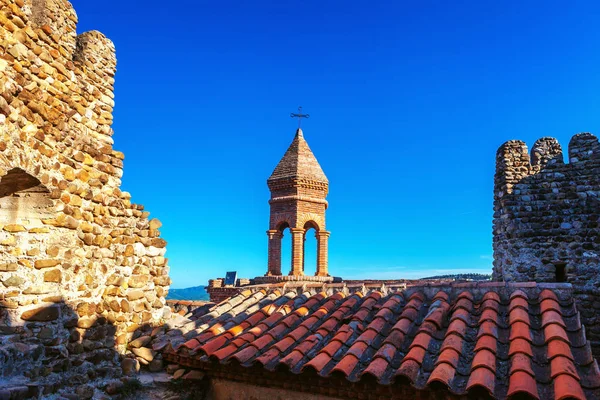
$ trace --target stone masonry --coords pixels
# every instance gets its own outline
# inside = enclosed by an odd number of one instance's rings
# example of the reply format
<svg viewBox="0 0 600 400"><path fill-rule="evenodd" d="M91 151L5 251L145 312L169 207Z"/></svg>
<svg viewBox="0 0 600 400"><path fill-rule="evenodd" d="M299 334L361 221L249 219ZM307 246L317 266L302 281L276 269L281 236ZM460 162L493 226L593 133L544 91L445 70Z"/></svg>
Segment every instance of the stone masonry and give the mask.
<svg viewBox="0 0 600 400"><path fill-rule="evenodd" d="M124 155L113 149L112 131L113 89L116 66L115 50L112 42L99 32L76 33L77 15L67 0L0 0L0 384L24 378L27 383L37 379L80 385L96 377L120 374L119 357L140 326L158 324L170 312L164 303L170 281L165 253L166 242L159 235L160 221L149 218L142 206L132 204L129 194L120 190Z"/></svg>
<svg viewBox="0 0 600 400"><path fill-rule="evenodd" d="M568 151L568 163L564 163L561 145L553 138L542 138L535 143L530 154L525 143L520 141L509 141L499 148L496 158L493 234L494 260L493 277L497 280L524 282L568 282L573 284L575 296L587 334L593 345L596 355L600 355L600 253L600 203L598 197L600 193L600 144L594 134L582 133L571 138Z"/></svg>

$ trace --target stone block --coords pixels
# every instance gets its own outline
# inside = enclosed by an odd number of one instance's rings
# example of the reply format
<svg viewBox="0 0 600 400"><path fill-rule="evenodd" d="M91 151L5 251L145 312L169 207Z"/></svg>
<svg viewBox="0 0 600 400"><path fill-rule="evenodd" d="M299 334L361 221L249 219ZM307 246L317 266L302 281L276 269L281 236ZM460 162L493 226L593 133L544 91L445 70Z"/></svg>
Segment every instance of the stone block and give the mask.
<svg viewBox="0 0 600 400"><path fill-rule="evenodd" d="M59 318L60 314L60 309L58 305L49 305L51 306L40 307L33 309L27 311L21 314L21 319L28 321L35 321L46 322L53 321Z"/></svg>

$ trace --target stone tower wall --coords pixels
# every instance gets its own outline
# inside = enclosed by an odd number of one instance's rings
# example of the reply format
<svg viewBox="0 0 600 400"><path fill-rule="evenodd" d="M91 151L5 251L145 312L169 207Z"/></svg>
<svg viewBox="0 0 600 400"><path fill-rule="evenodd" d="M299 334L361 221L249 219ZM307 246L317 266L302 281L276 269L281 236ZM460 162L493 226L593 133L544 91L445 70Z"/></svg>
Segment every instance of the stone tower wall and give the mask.
<svg viewBox="0 0 600 400"><path fill-rule="evenodd" d="M600 145L596 136L583 132L573 137L569 144L568 155L569 162L565 164L560 144L554 138L542 138L535 143L530 154L525 143L520 141L510 141L501 146L497 152L495 181L493 235L494 261L493 276L495 280L549 282L564 281L572 283L588 336L595 343L596 353L600 343L600 233L599 225L600 213Z"/></svg>
<svg viewBox="0 0 600 400"><path fill-rule="evenodd" d="M164 300L170 283L165 252L166 242L160 237L158 220L149 220L142 206L132 204L129 194L120 190L124 155L113 149L112 130L114 100L113 87L117 64L113 43L98 31L76 35L77 15L67 0L0 0L0 380L22 373L32 379L56 375L71 383L79 383L97 375L116 373L117 353L122 352L135 331L144 324L157 324L169 312Z"/></svg>

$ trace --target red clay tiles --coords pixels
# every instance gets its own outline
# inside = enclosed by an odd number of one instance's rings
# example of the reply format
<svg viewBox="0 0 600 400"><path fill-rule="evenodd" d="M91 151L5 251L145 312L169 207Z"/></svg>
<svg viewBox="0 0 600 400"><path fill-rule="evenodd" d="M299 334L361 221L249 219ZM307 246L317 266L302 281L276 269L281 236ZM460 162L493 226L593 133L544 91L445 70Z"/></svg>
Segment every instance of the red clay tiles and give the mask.
<svg viewBox="0 0 600 400"><path fill-rule="evenodd" d="M555 400L600 398L600 370L593 358L571 296L568 292L541 290L542 284L518 287L507 285L477 285L476 290L465 284L438 288L414 287L390 293L375 291L366 292L276 293L261 291L242 294L229 305L220 304L196 320L197 329L163 355L169 360L209 371L214 362L224 365L234 362L246 367L258 365L270 371L283 368L295 374L315 373L324 379L336 377L354 382L366 380L382 385L408 385L415 390L428 390L433 384L456 396Z"/></svg>

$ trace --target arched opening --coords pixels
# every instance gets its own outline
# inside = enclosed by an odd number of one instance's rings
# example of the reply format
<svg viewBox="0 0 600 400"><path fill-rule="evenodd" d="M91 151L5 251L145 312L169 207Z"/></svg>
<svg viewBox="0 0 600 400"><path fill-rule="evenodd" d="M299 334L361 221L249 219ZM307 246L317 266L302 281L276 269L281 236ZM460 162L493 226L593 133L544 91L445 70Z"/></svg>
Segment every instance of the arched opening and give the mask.
<svg viewBox="0 0 600 400"><path fill-rule="evenodd" d="M0 224L6 225L15 224L23 225L29 227L38 227L43 226L42 219L49 218L54 214L54 203L49 197L49 191L41 184L39 180L31 176L21 169L16 168L11 170L0 179Z"/></svg>
<svg viewBox="0 0 600 400"><path fill-rule="evenodd" d="M309 221L304 226L305 231L304 238L304 271L305 275L311 275L315 274L317 270L318 260L318 242L317 233L319 229L315 222Z"/></svg>
<svg viewBox="0 0 600 400"><path fill-rule="evenodd" d="M64 261L73 259L72 250L80 247L81 243L76 230L60 224L57 220L57 204L51 197L50 191L36 178L19 168L14 168L0 178L0 234L0 258L6 263L16 266L4 274L0 271L0 279L11 279L11 290L22 291L22 296L27 300L35 298L35 289L42 286L46 289L58 293L66 288L65 282L71 277L62 267ZM35 268L27 271L19 269L20 261L24 259Z"/></svg>
<svg viewBox="0 0 600 400"><path fill-rule="evenodd" d="M278 229L281 233L283 235L281 239L281 271L283 275L287 275L292 268L292 235L288 223L283 223Z"/></svg>

